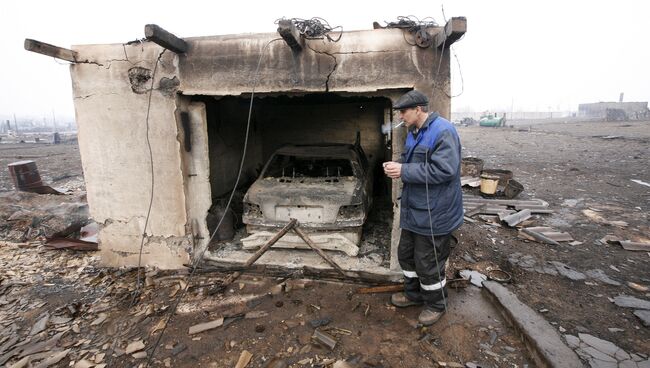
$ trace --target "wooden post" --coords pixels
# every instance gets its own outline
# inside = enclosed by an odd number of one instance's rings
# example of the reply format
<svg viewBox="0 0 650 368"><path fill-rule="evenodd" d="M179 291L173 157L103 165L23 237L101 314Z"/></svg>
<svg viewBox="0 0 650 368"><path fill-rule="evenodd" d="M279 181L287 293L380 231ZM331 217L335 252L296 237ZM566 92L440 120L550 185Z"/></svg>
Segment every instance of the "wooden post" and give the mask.
<svg viewBox="0 0 650 368"><path fill-rule="evenodd" d="M25 50L68 61L73 63L77 61L76 59L77 53L71 50L38 41L31 39L25 39L24 44Z"/></svg>
<svg viewBox="0 0 650 368"><path fill-rule="evenodd" d="M467 27L467 21L465 17L452 17L443 28L435 37L434 43L437 48L443 47L448 48L452 44L459 39L466 33Z"/></svg>
<svg viewBox="0 0 650 368"><path fill-rule="evenodd" d="M178 54L181 54L186 52L188 48L187 44L184 40L177 37L173 34L154 24L145 25L145 37L149 40L165 48Z"/></svg>
<svg viewBox="0 0 650 368"><path fill-rule="evenodd" d="M289 231L296 226L298 220L294 219L290 219L292 220L286 225L273 237L252 256L248 259L242 267L244 270L248 268L256 261L269 249L281 238ZM225 280L221 286L223 288L228 285L235 281L237 278L241 276L241 272L237 271L232 274Z"/></svg>
<svg viewBox="0 0 650 368"><path fill-rule="evenodd" d="M303 40L300 34L291 20L283 19L278 22L278 27L277 31L293 51L298 52L302 51L303 47L302 44Z"/></svg>
<svg viewBox="0 0 650 368"><path fill-rule="evenodd" d="M293 231L307 243L309 247L313 249L317 253L328 263L342 275L347 276L343 269L335 262L318 246L314 243L304 231L297 226L293 227Z"/></svg>

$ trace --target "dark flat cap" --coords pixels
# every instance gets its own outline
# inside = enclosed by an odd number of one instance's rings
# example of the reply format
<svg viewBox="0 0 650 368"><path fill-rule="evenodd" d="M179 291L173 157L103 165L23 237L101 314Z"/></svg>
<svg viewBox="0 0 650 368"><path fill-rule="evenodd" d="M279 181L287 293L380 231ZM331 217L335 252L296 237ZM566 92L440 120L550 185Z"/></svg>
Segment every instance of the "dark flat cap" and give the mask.
<svg viewBox="0 0 650 368"><path fill-rule="evenodd" d="M403 109L410 108L418 106L424 106L428 105L428 99L423 93L413 90L401 96L394 105L393 108L398 110Z"/></svg>

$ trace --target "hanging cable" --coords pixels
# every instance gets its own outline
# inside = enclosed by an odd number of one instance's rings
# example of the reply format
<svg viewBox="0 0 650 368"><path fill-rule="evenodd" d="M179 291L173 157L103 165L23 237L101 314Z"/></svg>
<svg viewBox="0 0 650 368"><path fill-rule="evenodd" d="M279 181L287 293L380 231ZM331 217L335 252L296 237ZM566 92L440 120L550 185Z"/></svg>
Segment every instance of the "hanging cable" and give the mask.
<svg viewBox="0 0 650 368"><path fill-rule="evenodd" d="M385 21L386 25L384 28L397 28L405 30L411 33L415 33L426 28L437 27L438 25L434 18L430 17L426 17L421 20L415 16L411 15L406 16L398 16L397 21L389 22Z"/></svg>
<svg viewBox="0 0 650 368"><path fill-rule="evenodd" d="M137 277L136 288L133 294L131 305L134 305L136 300L139 296L142 281L141 280L140 272L142 257L144 243L146 236L146 230L149 222L152 206L154 194L155 180L153 158L153 154L149 136L149 120L152 95L154 88L155 77L158 65L166 49L164 49L159 55L154 66L151 79L152 81L149 91L145 122L146 132L146 142L148 149L150 168L150 173L151 181L149 202L141 239L141 243L139 249L137 273Z"/></svg>

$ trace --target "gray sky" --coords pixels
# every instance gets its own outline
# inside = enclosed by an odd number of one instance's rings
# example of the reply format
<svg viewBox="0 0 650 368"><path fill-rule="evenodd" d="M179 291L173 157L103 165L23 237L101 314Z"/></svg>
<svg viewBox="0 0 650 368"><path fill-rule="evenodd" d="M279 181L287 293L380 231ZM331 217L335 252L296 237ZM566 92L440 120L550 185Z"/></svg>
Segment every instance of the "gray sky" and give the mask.
<svg viewBox="0 0 650 368"><path fill-rule="evenodd" d="M15 113L19 116L51 117L53 109L58 117L74 116L69 68L65 63L23 50L23 39L31 38L64 47L76 44L119 43L142 38L145 23L154 23L182 37L238 33L275 32L274 20L283 16L307 18L317 15L326 19L333 25L342 25L345 30L372 29L372 21L392 21L399 15L433 16L439 23L443 23L441 4L447 16L467 16L469 32L454 48L460 62L464 83L463 95L452 99L452 109L481 111L487 109L542 111L576 109L579 102L616 101L620 92L625 92L625 101L650 101L650 23L647 19L650 7L645 1L460 1L339 1L207 1L203 2L153 1L4 1L0 13L0 43L3 47L0 59L0 117ZM452 59L453 95L461 92L459 69Z"/></svg>

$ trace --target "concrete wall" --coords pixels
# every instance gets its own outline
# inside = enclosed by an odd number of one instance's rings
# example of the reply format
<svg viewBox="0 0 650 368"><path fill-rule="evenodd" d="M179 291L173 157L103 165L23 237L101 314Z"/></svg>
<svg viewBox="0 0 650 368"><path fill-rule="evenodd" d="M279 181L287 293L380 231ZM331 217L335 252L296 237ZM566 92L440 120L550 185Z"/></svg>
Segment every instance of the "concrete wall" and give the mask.
<svg viewBox="0 0 650 368"><path fill-rule="evenodd" d="M421 49L407 43L400 29L345 32L339 43L317 40L306 41L306 49L296 54L274 33L188 38L189 50L185 55L176 55L149 42L126 44L73 46L82 61L71 66L76 117L79 128L79 142L92 218L102 224L100 239L103 263L109 265L136 265L151 192L151 163L155 179L152 207L143 254L143 263L166 268L180 267L187 262L194 247L205 245L205 221L206 201L232 185L241 150L247 105L236 99L227 102L226 96L247 96L253 89L264 96L277 95L299 96L312 93L334 92L340 95L384 97L394 101L405 91L415 88L430 96L430 107L446 117L450 116L449 52L433 48ZM255 110L248 173L274 149L279 140L274 124L285 124L286 128L304 126L301 116L313 114L315 108L326 119L336 121L337 127L321 124L312 126L335 140L352 141L358 127L370 133L361 135L370 154L381 140L369 127L386 114L373 105L369 113L354 112L354 106L341 105L338 112L316 106L291 108L298 114L286 119L286 109L282 107ZM181 111L190 111L193 143L199 148L186 153L181 143L184 133L178 117ZM154 68L148 135L153 153L153 162L149 157L145 119ZM191 98L223 99L215 114L211 114L211 103L190 104ZM316 133L296 129L286 133L297 140L315 139ZM393 142L393 156L399 156L404 136L395 130ZM399 233L396 220L393 231L393 248ZM393 197L396 207L399 188L394 184ZM263 56L258 77L254 78L260 55ZM209 155L218 156L221 160L210 160Z"/></svg>
<svg viewBox="0 0 650 368"><path fill-rule="evenodd" d="M220 197L229 193L232 189L235 182L242 156L249 105L247 100L231 97L227 97L217 101L213 100L207 103L208 114L207 119L209 142L210 165L212 193L213 197ZM256 177L256 171L262 160L262 141L260 136L259 119L260 113L256 107L252 119L248 148L240 182L245 183L249 182Z"/></svg>
<svg viewBox="0 0 650 368"><path fill-rule="evenodd" d="M140 243L151 196L151 162L147 142L146 116L149 95L146 91L151 81L144 85L132 85L128 70L138 67L153 71L157 58L163 50L155 45L147 43L139 46L107 45L95 45L74 47L81 59L87 59L94 62L74 64L70 67L73 84L73 92L79 144L91 215L101 226L100 237L102 263L109 265L137 264ZM170 52L165 52L159 62L155 77L150 110L148 135L153 153L154 192L143 255L143 263L166 268L180 267L187 261L190 242L186 234L187 220L180 150L176 118L177 98L175 93L159 89L162 77L171 80L178 75L177 56Z"/></svg>
<svg viewBox="0 0 650 368"><path fill-rule="evenodd" d="M286 104L265 104L260 108L267 120L262 124L262 136L264 137L263 152L264 159L268 158L279 146L289 143L307 144L328 142L339 143L354 143L357 131L361 132L361 145L372 164L376 162L379 156L383 157L383 137L381 131L381 126L384 122L383 114L386 105L390 106L390 100L380 101L375 100L367 102L347 102L341 101L331 104L298 103Z"/></svg>
<svg viewBox="0 0 650 368"><path fill-rule="evenodd" d="M214 95L221 96L247 94L255 89L256 93L283 92L301 93L308 92L348 92L365 93L401 89L417 89L433 97L431 107L446 117L450 116L449 50L429 48L422 49L407 43L402 31L397 29L379 29L375 30L345 32L340 41L335 43L324 40L307 40L305 49L296 55L279 37L277 33L232 35L191 38L185 39L189 46L188 56L180 58L180 90L187 95ZM261 55L263 56L257 77L255 72ZM431 34L436 34L440 29L431 29Z"/></svg>

